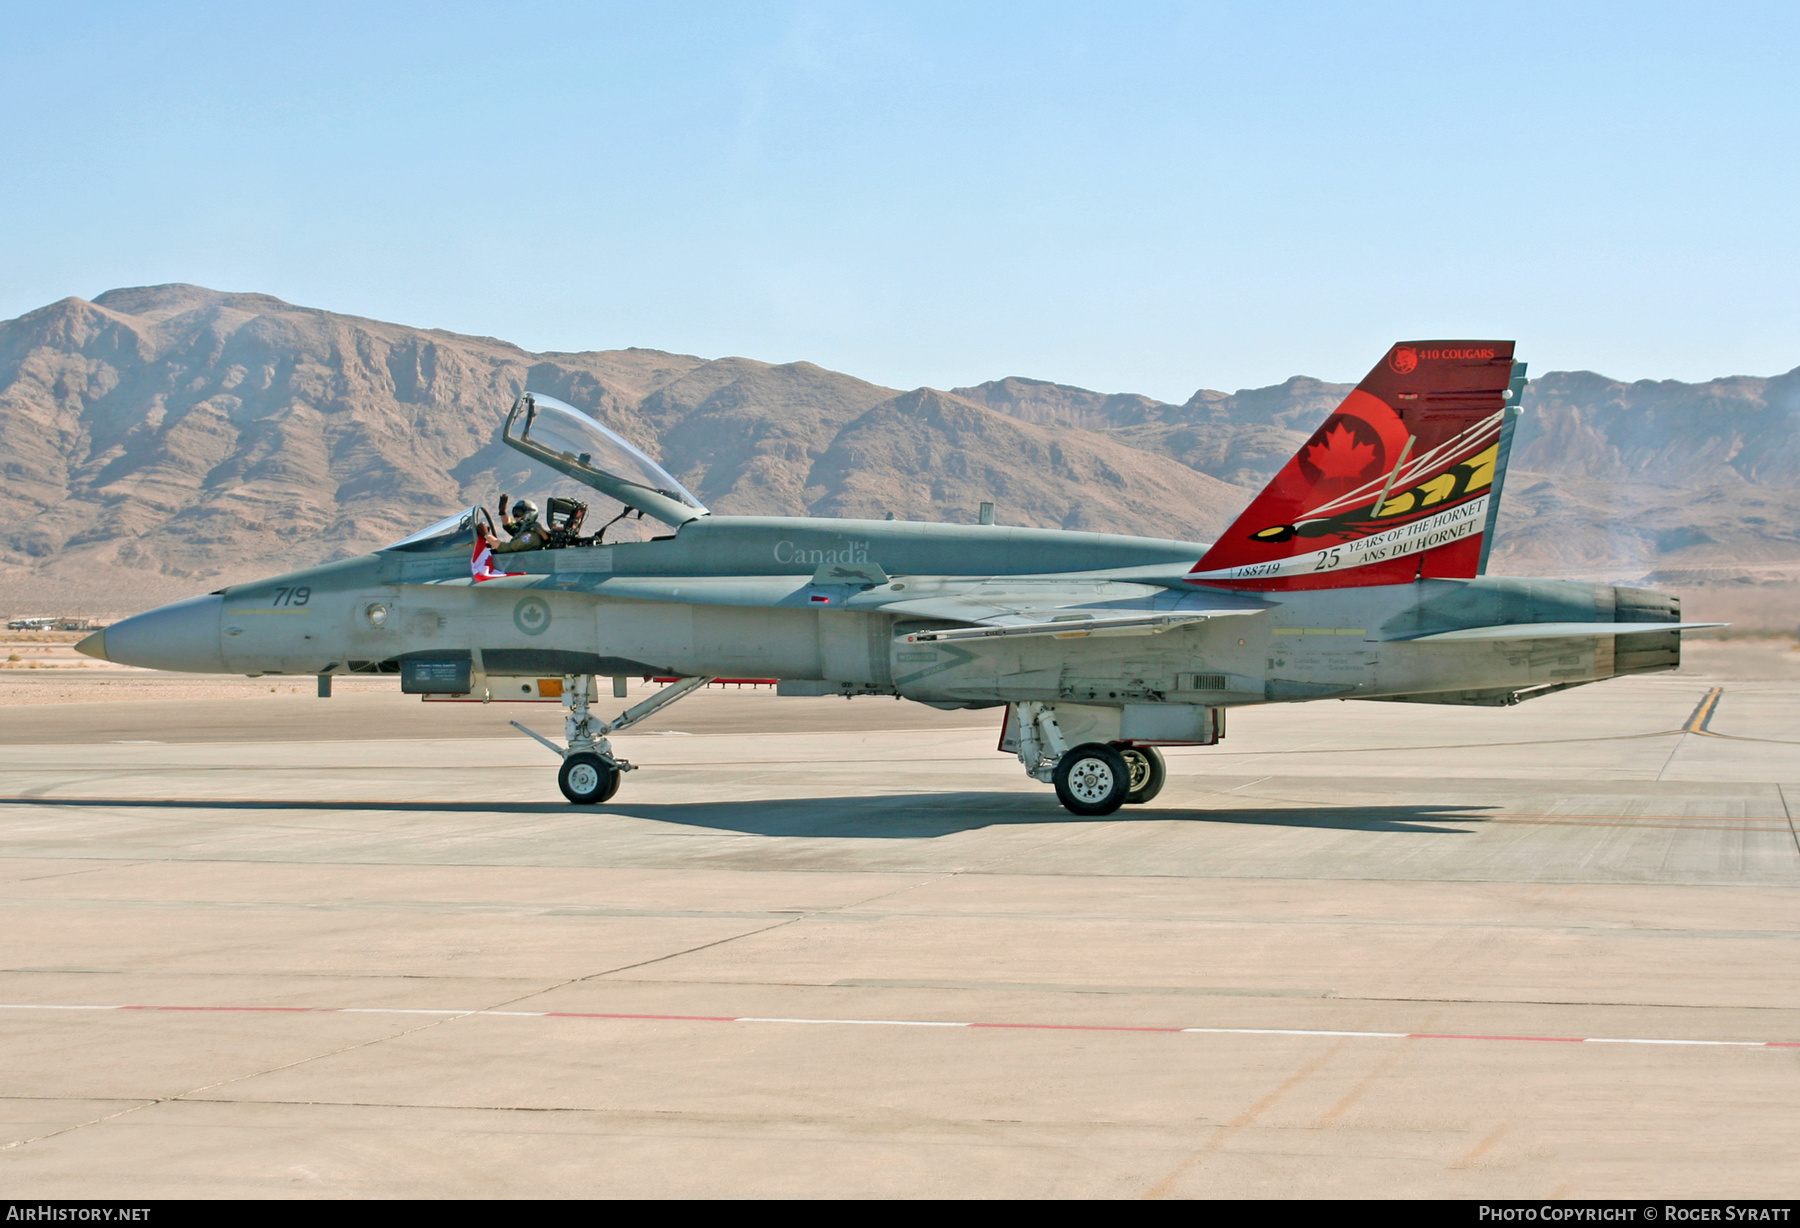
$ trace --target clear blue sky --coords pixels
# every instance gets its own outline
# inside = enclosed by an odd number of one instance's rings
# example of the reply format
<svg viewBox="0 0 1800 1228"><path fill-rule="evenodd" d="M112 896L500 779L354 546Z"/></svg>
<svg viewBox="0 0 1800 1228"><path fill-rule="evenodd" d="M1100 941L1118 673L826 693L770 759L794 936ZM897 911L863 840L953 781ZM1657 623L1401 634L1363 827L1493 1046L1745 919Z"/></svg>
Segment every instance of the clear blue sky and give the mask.
<svg viewBox="0 0 1800 1228"><path fill-rule="evenodd" d="M186 281L413 324L498 336L537 350L638 346L818 363L894 386L951 386L1015 373L1179 400L1201 385L1233 389L1304 373L1354 379L1399 337L1517 337L1535 371L1584 366L1628 379L1776 373L1800 364L1800 7L1792 4L640 4L4 4L0 15L0 317L120 285Z"/></svg>

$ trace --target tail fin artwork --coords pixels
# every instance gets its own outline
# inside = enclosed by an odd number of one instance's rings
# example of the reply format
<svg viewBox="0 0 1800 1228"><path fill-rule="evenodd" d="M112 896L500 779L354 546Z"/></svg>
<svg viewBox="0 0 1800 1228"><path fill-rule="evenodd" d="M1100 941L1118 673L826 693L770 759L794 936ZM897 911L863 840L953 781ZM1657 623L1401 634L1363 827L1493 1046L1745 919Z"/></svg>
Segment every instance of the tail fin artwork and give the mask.
<svg viewBox="0 0 1800 1228"><path fill-rule="evenodd" d="M1207 552L1187 578L1190 582L1252 590L1287 590L1409 583L1420 577L1472 577L1484 571L1517 407L1525 384L1524 364L1514 364L1511 341L1418 341L1396 344Z"/></svg>

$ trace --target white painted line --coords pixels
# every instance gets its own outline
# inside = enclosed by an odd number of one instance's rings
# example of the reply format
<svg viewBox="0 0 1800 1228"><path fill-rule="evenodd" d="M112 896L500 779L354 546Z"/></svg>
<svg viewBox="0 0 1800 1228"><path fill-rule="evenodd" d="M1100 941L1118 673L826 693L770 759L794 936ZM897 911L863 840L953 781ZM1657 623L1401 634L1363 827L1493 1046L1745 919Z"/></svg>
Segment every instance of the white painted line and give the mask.
<svg viewBox="0 0 1800 1228"><path fill-rule="evenodd" d="M968 1027L973 1026L966 1022L903 1020L850 1019L772 1018L754 1017L737 1017L730 1021L740 1023L838 1025L849 1024L881 1026Z"/></svg>
<svg viewBox="0 0 1800 1228"><path fill-rule="evenodd" d="M326 1013L412 1014L445 1016L478 1014L483 1012L475 1010L411 1009L403 1008L309 1008L315 1011Z"/></svg>
<svg viewBox="0 0 1800 1228"><path fill-rule="evenodd" d="M1771 1042L1680 1039L1622 1038L1582 1038L1583 1043L1608 1044L1666 1045L1710 1046L1765 1047Z"/></svg>
<svg viewBox="0 0 1800 1228"><path fill-rule="evenodd" d="M1141 1025L789 1017L751 1017L482 1009L381 1008L273 1006L0 1003L0 1010L39 1011L119 1011L248 1015L350 1013L468 1018L482 1016L548 1019L582 1019L617 1022L727 1023L777 1025L961 1028L987 1030L1315 1037L1496 1042L1505 1043L1572 1043L1785 1049L1800 1048L1800 1041L1751 1041L1680 1038L1573 1037L1538 1035L1420 1033L1311 1029L1193 1027Z"/></svg>
<svg viewBox="0 0 1800 1228"><path fill-rule="evenodd" d="M1409 1033L1385 1032L1282 1029L1204 1028L1198 1027L1180 1028L1183 1033L1200 1033L1242 1035L1283 1035L1333 1037L1406 1038L1414 1035Z"/></svg>

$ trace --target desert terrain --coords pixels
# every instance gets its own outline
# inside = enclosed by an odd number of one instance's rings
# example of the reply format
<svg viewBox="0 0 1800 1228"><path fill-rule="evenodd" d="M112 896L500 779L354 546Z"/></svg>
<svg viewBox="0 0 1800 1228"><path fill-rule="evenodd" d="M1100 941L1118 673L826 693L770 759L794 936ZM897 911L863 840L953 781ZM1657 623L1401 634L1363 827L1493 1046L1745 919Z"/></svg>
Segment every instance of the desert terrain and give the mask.
<svg viewBox="0 0 1800 1228"><path fill-rule="evenodd" d="M506 342L359 318L252 295L170 284L65 299L0 325L0 435L9 453L0 473L0 612L120 615L236 582L371 550L459 507L511 494L583 493L497 442L505 408L526 387L565 399L638 442L717 512L974 521L980 502L995 502L1001 523L1210 540L1318 424L1350 387L1305 376L1232 394L1202 387L1181 405L1012 376L945 390L888 388L810 364L689 356L642 348L535 354ZM1771 378L1735 376L1700 384L1615 380L1589 372L1541 372L1528 388L1491 566L1498 573L1644 582L1683 593L1690 618L1729 619L1747 630L1789 631L1800 618L1800 370Z"/></svg>

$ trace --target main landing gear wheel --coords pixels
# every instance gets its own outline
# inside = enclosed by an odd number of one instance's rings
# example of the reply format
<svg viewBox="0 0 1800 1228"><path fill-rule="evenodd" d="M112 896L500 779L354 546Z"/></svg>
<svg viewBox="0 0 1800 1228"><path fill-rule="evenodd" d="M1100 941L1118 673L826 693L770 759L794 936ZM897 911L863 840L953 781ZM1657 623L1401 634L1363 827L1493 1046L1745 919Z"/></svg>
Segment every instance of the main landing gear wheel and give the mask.
<svg viewBox="0 0 1800 1228"><path fill-rule="evenodd" d="M1137 805L1149 802L1160 793L1165 782L1166 774L1165 762L1159 751L1153 747L1114 746L1125 761L1129 774L1129 786L1125 804Z"/></svg>
<svg viewBox="0 0 1800 1228"><path fill-rule="evenodd" d="M565 797L574 804L598 804L609 800L618 789L621 775L619 769L594 754L582 752L566 757L559 772L558 783Z"/></svg>
<svg viewBox="0 0 1800 1228"><path fill-rule="evenodd" d="M1054 770L1053 779L1058 798L1067 809L1078 815L1097 816L1113 813L1126 802L1131 783L1131 773L1126 761L1118 750L1100 743L1087 743L1071 749L1060 758Z"/></svg>

